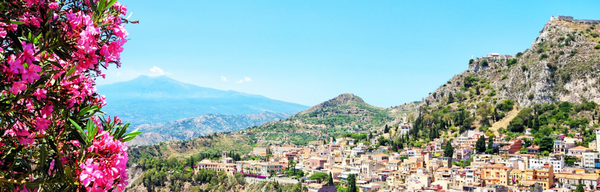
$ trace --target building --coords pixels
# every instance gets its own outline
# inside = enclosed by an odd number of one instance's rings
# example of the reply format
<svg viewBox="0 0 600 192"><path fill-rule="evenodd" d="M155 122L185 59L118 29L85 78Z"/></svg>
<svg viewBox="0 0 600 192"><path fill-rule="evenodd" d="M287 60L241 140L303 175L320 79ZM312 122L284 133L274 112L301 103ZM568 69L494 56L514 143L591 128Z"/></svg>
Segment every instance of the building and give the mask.
<svg viewBox="0 0 600 192"><path fill-rule="evenodd" d="M565 165L564 160L564 158L544 157L534 157L529 159L529 169L539 169L543 168L546 164L553 166L554 173L557 173L562 171Z"/></svg>
<svg viewBox="0 0 600 192"><path fill-rule="evenodd" d="M401 135L403 135L408 134L412 127L411 126L411 125L405 123L400 126L400 131Z"/></svg>
<svg viewBox="0 0 600 192"><path fill-rule="evenodd" d="M539 154L540 152L540 147L534 144L526 148L527 152L527 154Z"/></svg>
<svg viewBox="0 0 600 192"><path fill-rule="evenodd" d="M592 151L592 150L586 147L582 146L578 146L576 147L575 147L568 149L568 151L567 155L572 156L574 156L581 157L583 153Z"/></svg>
<svg viewBox="0 0 600 192"><path fill-rule="evenodd" d="M331 185L323 185L315 183L312 183L308 185L307 184L308 192L336 192L336 190L335 186Z"/></svg>
<svg viewBox="0 0 600 192"><path fill-rule="evenodd" d="M595 129L596 137L596 147L597 149L596 148L597 152L599 147L600 149L600 127Z"/></svg>
<svg viewBox="0 0 600 192"><path fill-rule="evenodd" d="M600 178L600 176L596 174L583 174L563 173L557 173L559 174L555 174L555 180L556 180L559 187L561 187L569 189L575 189L579 184L583 184L584 189L589 190L594 190L596 185L598 185Z"/></svg>
<svg viewBox="0 0 600 192"><path fill-rule="evenodd" d="M519 140L513 140L509 141L508 145L506 145L500 148L499 152L502 154L513 154L520 151L523 145L523 141Z"/></svg>
<svg viewBox="0 0 600 192"><path fill-rule="evenodd" d="M256 174L263 176L268 176L272 174L270 173L280 173L283 167L282 165L274 162L267 162L247 161L237 161L235 165L237 170L242 171L245 173L249 173Z"/></svg>
<svg viewBox="0 0 600 192"><path fill-rule="evenodd" d="M224 171L229 174L231 174L235 173L236 169L236 165L232 163L214 163L207 159L206 159L204 160L203 160L197 164L197 169L200 170L205 169L210 170L214 170L218 172L223 171Z"/></svg>
<svg viewBox="0 0 600 192"><path fill-rule="evenodd" d="M586 152L582 153L581 163L580 165L586 168L600 168L600 153L596 152Z"/></svg>
<svg viewBox="0 0 600 192"><path fill-rule="evenodd" d="M554 143L554 153L566 154L568 149L575 147L575 143L573 142L569 142L569 140L556 140Z"/></svg>
<svg viewBox="0 0 600 192"><path fill-rule="evenodd" d="M542 187L544 189L542 190L547 190L553 186L554 184L554 174L555 172L550 164L546 163L541 168L533 169L527 169L526 172L527 177L526 181L522 182L522 184L528 184L535 183Z"/></svg>
<svg viewBox="0 0 600 192"><path fill-rule="evenodd" d="M197 169L200 170L205 169L218 171L216 172L224 171L229 174L233 174L237 171L236 166L233 162L233 158L227 157L227 153L226 152L222 152L222 154L221 163L219 163L211 162L210 160L206 159L203 160L197 164Z"/></svg>
<svg viewBox="0 0 600 192"><path fill-rule="evenodd" d="M501 163L494 163L496 164L485 166L483 167L480 172L481 176L481 181L484 186L487 185L508 185L509 172L513 169L509 167L507 167Z"/></svg>

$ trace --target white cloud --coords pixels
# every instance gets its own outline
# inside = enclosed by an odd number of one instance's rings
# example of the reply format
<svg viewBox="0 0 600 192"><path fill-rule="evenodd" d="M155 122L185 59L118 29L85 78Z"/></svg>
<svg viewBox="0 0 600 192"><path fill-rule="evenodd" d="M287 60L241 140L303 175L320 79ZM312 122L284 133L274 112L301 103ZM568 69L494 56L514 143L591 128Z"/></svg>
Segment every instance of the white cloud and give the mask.
<svg viewBox="0 0 600 192"><path fill-rule="evenodd" d="M238 83L251 82L252 80L252 79L248 77L244 77L244 78L237 81L235 82Z"/></svg>
<svg viewBox="0 0 600 192"><path fill-rule="evenodd" d="M224 76L222 76L220 77L222 81L227 82L227 78Z"/></svg>
<svg viewBox="0 0 600 192"><path fill-rule="evenodd" d="M156 66L153 66L150 70L151 73L150 76L160 76L165 74L164 70L163 70L160 68Z"/></svg>

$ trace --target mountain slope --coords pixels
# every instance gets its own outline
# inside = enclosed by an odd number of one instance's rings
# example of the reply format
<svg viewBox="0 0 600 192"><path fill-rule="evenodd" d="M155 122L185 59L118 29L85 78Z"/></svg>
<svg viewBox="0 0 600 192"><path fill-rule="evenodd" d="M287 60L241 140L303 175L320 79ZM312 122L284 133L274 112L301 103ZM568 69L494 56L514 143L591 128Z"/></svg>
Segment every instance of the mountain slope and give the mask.
<svg viewBox="0 0 600 192"><path fill-rule="evenodd" d="M556 19L552 19L544 27L530 48L513 56L499 55L491 55L470 61L468 70L454 77L425 99L425 103L433 106L447 102L449 94L455 95L459 92L465 99L481 101L486 100L486 96L496 102L506 99L513 99L521 106L528 107L538 103L550 103L559 101L580 102L584 100L600 102L600 84L599 80L600 66L600 39L598 35L600 31L596 25Z"/></svg>
<svg viewBox="0 0 600 192"><path fill-rule="evenodd" d="M259 114L232 115L212 114L208 114L197 117L183 119L175 121L155 124L146 124L136 127L144 133L127 143L131 145L145 145L172 140L185 140L212 133L226 132L235 131L254 126L259 126L265 123L282 119L289 117L289 114L264 112Z"/></svg>
<svg viewBox="0 0 600 192"><path fill-rule="evenodd" d="M477 129L489 135L502 136L508 139L518 136L527 128L531 128L536 141L550 135L584 133L585 143L594 138L588 128L595 126L597 122L596 103L600 103L600 38L599 21L558 19L553 17L542 29L530 48L513 56L493 53L483 57L469 60L468 70L455 76L426 97L416 113L409 139L402 139L418 146L426 142L418 142L441 138L454 137L468 129Z"/></svg>
<svg viewBox="0 0 600 192"><path fill-rule="evenodd" d="M130 81L98 86L98 93L105 95L107 102L107 106L103 108L107 113L119 116L125 122L130 122L133 126L144 124L152 124L173 121L180 119L200 116L206 114L224 114L231 115L252 114L265 112L282 113L287 113L292 114L308 108L307 106L270 99L263 96L249 94L232 91L225 91L197 86L180 82L164 76L153 77L141 76Z"/></svg>
<svg viewBox="0 0 600 192"><path fill-rule="evenodd" d="M371 131L376 131L382 128L385 124L395 120L390 110L372 106L366 103L359 97L352 94L341 94L341 95L312 107L289 118L280 121L267 123L259 127L251 128L245 131L253 134L254 140L263 144L274 143L279 144L284 143L288 143L300 145L305 145L312 141L324 139L332 136L336 137L346 133L363 133Z"/></svg>

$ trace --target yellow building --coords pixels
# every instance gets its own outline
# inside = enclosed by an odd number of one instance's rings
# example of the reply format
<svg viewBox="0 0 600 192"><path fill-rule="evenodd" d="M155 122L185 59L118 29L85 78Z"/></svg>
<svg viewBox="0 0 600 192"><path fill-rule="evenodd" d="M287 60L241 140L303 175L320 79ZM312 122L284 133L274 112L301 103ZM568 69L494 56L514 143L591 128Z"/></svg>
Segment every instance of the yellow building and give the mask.
<svg viewBox="0 0 600 192"><path fill-rule="evenodd" d="M527 180L529 182L533 182L537 183L545 190L549 189L554 183L554 177L553 166L552 166L547 163L540 169L528 169L526 170Z"/></svg>
<svg viewBox="0 0 600 192"><path fill-rule="evenodd" d="M527 176L526 172L521 170L515 169L514 169L510 171L509 176L509 185L521 184L521 182L526 180Z"/></svg>
<svg viewBox="0 0 600 192"><path fill-rule="evenodd" d="M507 186L509 182L509 173L512 169L513 168L507 167L501 163L497 163L489 166L484 166L481 170L481 182L485 185L502 185Z"/></svg>

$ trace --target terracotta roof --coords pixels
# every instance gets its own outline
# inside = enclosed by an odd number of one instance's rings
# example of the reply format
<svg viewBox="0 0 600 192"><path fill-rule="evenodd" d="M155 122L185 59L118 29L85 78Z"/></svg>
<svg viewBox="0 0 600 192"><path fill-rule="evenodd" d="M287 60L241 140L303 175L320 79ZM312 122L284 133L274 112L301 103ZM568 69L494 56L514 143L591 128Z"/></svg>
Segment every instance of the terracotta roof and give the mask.
<svg viewBox="0 0 600 192"><path fill-rule="evenodd" d="M527 149L539 149L540 147L534 144L534 145L531 146L526 148Z"/></svg>
<svg viewBox="0 0 600 192"><path fill-rule="evenodd" d="M576 146L578 147L574 147L568 150L589 150L589 148L582 146Z"/></svg>
<svg viewBox="0 0 600 192"><path fill-rule="evenodd" d="M389 157L389 155L381 153L379 154L374 155L374 156L379 157Z"/></svg>

